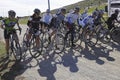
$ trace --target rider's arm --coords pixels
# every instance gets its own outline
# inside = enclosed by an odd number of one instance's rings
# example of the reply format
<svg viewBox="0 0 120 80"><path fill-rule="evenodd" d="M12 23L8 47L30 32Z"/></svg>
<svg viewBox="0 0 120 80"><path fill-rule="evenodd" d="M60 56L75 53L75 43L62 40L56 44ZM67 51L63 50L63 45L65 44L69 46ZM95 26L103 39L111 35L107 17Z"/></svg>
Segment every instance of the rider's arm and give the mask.
<svg viewBox="0 0 120 80"><path fill-rule="evenodd" d="M31 27L32 23L31 25L32 18L31 17L28 19L27 26L30 27Z"/></svg>
<svg viewBox="0 0 120 80"><path fill-rule="evenodd" d="M21 26L20 28L18 20L17 18L17 23L16 23L18 27L19 30L21 30Z"/></svg>

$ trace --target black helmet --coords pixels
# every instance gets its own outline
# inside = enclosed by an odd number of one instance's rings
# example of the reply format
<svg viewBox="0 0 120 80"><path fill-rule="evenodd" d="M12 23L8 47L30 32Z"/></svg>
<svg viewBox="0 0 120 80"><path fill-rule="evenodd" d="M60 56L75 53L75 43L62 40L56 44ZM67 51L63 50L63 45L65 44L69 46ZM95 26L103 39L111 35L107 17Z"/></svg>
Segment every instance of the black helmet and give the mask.
<svg viewBox="0 0 120 80"><path fill-rule="evenodd" d="M78 10L79 12L80 9L77 5L74 9L74 10Z"/></svg>
<svg viewBox="0 0 120 80"><path fill-rule="evenodd" d="M16 14L17 13L13 10L9 10L8 12L9 16L15 16Z"/></svg>
<svg viewBox="0 0 120 80"><path fill-rule="evenodd" d="M41 11L37 8L35 8L34 11L34 13L41 13Z"/></svg>
<svg viewBox="0 0 120 80"><path fill-rule="evenodd" d="M115 13L119 13L119 10L117 9L116 8Z"/></svg>
<svg viewBox="0 0 120 80"><path fill-rule="evenodd" d="M66 11L66 9L65 8L61 8L61 11Z"/></svg>

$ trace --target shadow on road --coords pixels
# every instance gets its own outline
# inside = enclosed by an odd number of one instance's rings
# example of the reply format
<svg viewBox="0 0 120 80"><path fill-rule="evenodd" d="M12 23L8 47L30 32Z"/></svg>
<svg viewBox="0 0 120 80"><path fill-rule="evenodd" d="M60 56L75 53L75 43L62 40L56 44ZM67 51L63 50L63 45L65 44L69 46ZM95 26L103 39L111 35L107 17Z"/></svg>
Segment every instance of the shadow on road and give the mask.
<svg viewBox="0 0 120 80"><path fill-rule="evenodd" d="M48 57L49 58L45 58L42 54L41 56L43 57L42 61L39 57L39 59L34 59L34 60L38 61L37 62L34 66L29 63L33 60L32 56L27 58L25 57L21 63L15 62L10 69L10 70L2 75L2 79L7 80L15 80L15 77L22 74L29 68L39 66L39 69L37 70L40 76L43 77L48 78L45 80L56 80L55 75L56 70L57 72L57 65L61 65L70 69L68 70L73 73L77 72L79 71L79 67L77 66L78 60L78 58L81 58L82 56L87 59L90 60L95 60L97 64L101 65L105 64L105 62L101 57L106 59L108 61L115 61L115 59L111 56L110 55L112 51L113 53L114 49L115 49L119 51L120 51L120 46L114 43L111 44L112 49L108 49L107 46L102 46L102 44L99 44L99 47L98 45L94 47L90 47L86 45L85 44L85 48L78 47L78 50L70 48L69 50L65 51L62 53L58 54L54 53L54 51L52 54L48 54L51 52L49 51L46 53ZM2 59L1 58L0 63L4 62L6 62L5 64L4 65L3 63L4 67L1 71L7 68L9 62L8 62L5 61L8 61L6 59ZM58 59L58 57L60 58L57 63L56 59ZM76 53L74 51L78 52L78 55L76 55ZM57 58L56 56L57 55Z"/></svg>

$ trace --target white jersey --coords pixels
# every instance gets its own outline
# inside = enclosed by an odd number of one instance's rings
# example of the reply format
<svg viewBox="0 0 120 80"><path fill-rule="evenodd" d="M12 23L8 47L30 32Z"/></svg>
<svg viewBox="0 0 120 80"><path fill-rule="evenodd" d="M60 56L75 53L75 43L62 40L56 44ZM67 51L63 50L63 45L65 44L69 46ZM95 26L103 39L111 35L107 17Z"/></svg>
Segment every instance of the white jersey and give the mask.
<svg viewBox="0 0 120 80"><path fill-rule="evenodd" d="M88 13L86 12L87 13L83 12L85 13L81 14L81 19L83 19L87 17L88 17Z"/></svg>
<svg viewBox="0 0 120 80"><path fill-rule="evenodd" d="M79 14L73 13L68 13L65 18L64 20L67 22L69 22L71 24L77 22L77 21L79 18Z"/></svg>
<svg viewBox="0 0 120 80"><path fill-rule="evenodd" d="M80 24L83 28L84 27L89 24L90 25L92 26L94 23L94 18L92 16L89 16L85 17L85 18L81 20L80 18L79 22L79 26Z"/></svg>
<svg viewBox="0 0 120 80"><path fill-rule="evenodd" d="M47 24L51 23L52 18L52 14L48 13L50 14L46 13L44 14L43 15L41 21L47 23Z"/></svg>

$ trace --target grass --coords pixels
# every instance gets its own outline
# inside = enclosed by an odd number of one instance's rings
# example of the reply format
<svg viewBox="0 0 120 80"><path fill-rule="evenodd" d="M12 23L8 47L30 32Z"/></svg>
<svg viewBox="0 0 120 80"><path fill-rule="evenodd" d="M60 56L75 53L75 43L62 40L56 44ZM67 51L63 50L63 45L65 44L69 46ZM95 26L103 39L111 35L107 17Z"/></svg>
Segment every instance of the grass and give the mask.
<svg viewBox="0 0 120 80"><path fill-rule="evenodd" d="M19 19L19 24L27 24L28 18L26 17L24 18Z"/></svg>
<svg viewBox="0 0 120 80"><path fill-rule="evenodd" d="M0 57L2 57L5 53L5 44L4 43L0 41Z"/></svg>

